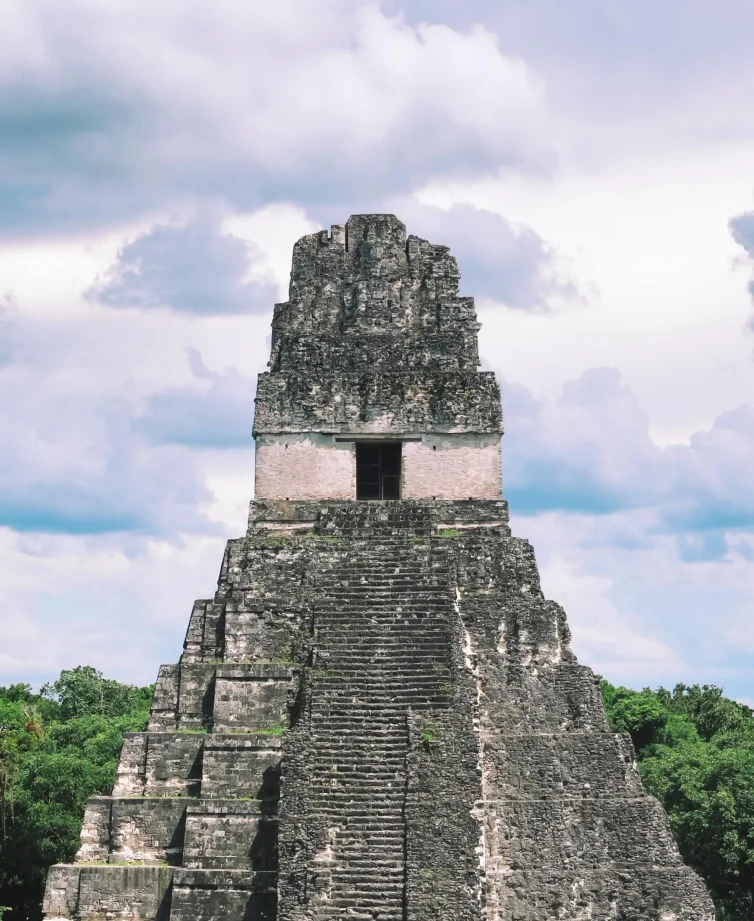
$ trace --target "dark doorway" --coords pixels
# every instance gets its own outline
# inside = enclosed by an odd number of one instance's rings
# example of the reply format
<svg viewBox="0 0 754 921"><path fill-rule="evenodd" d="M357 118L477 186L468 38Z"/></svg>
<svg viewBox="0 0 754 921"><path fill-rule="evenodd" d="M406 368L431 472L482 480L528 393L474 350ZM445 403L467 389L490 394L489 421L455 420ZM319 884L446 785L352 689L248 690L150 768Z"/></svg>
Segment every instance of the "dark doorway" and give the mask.
<svg viewBox="0 0 754 921"><path fill-rule="evenodd" d="M401 455L401 443L356 443L357 499L372 500L400 499Z"/></svg>

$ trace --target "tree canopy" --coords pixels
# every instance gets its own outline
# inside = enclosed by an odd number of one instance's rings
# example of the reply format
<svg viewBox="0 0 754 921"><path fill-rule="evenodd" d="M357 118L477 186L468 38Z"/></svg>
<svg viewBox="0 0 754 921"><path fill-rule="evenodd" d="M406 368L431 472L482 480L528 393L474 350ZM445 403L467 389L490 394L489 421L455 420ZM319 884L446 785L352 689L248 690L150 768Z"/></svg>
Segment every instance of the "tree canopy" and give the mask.
<svg viewBox="0 0 754 921"><path fill-rule="evenodd" d="M55 862L71 860L77 851L85 803L90 796L109 793L113 784L124 731L142 731L146 727L153 688L137 688L107 679L91 667L80 667L62 672L59 679L36 694L25 683L0 688L0 914L7 921L38 921L41 917L41 901L48 867Z"/></svg>
<svg viewBox="0 0 754 921"><path fill-rule="evenodd" d="M671 692L665 689L634 691L602 681L602 692L612 729L630 734L637 752L638 768L647 791L657 797L664 806L683 859L703 876L716 902L719 921L750 921L754 916L754 714L750 708L725 697L720 687L678 684Z"/></svg>
<svg viewBox="0 0 754 921"><path fill-rule="evenodd" d="M47 868L55 862L71 860L77 851L85 803L90 796L109 793L114 780L123 733L145 730L153 687L137 688L108 679L89 666L63 671L58 679L35 693L25 683L0 688L0 917L5 921L39 921ZM639 769L646 789L663 803L683 858L703 876L716 900L719 921L750 921L754 916L754 714L750 708L725 697L720 687L679 684L671 691L664 689L637 691L600 682L612 730L629 733L636 749Z"/></svg>

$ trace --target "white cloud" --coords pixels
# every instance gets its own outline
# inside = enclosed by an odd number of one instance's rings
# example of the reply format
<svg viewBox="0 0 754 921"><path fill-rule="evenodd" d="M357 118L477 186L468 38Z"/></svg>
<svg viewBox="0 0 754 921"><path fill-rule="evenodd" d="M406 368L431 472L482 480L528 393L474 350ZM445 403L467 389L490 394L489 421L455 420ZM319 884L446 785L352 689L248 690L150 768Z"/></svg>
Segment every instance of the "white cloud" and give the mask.
<svg viewBox="0 0 754 921"><path fill-rule="evenodd" d="M220 0L211 9L174 0L154 6L102 5L91 0L72 0L65 10L34 0L6 15L0 41L0 118L5 122L4 172L13 186L5 191L5 227L16 231L108 223L190 195L225 200L242 211L274 200L327 201L408 191L431 177L548 169L553 163L542 84L521 59L502 54L495 35L479 24L461 33L442 24L408 26L400 16L388 17L375 4L283 0L272 13L263 7Z"/></svg>
<svg viewBox="0 0 754 921"><path fill-rule="evenodd" d="M720 684L734 697L750 692L752 676L749 646L740 642L754 604L754 579L750 558L741 554L732 541L725 557L693 562L684 560L673 537L650 536L654 511L622 512L603 517L556 512L533 517L520 516L512 509L513 532L530 540L536 548L544 593L564 605L572 629L574 650L581 661L613 682L635 687L664 685L671 688L676 682Z"/></svg>
<svg viewBox="0 0 754 921"><path fill-rule="evenodd" d="M0 654L0 684L19 681L41 684L64 669L87 663L121 680L146 684L154 681L158 663L176 661L194 598L213 596L224 544L223 538L193 537L180 542L136 541L126 545L119 539L61 536L27 536L22 538L0 527L0 549L4 562L0 575L3 645Z"/></svg>

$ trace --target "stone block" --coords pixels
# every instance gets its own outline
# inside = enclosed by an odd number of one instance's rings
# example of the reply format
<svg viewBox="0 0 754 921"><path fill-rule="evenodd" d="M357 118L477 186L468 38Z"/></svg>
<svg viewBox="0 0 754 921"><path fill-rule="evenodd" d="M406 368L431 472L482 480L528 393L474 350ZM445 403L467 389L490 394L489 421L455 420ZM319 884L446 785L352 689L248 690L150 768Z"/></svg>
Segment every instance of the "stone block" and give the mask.
<svg viewBox="0 0 754 921"><path fill-rule="evenodd" d="M68 918L83 921L168 921L170 914L171 882L173 870L169 867L125 866L58 866L52 868L43 906L46 919Z"/></svg>
<svg viewBox="0 0 754 921"><path fill-rule="evenodd" d="M275 921L277 902L276 877L274 873L224 870L176 870L174 882L170 921Z"/></svg>
<svg viewBox="0 0 754 921"><path fill-rule="evenodd" d="M288 727L297 688L297 672L289 667L272 665L227 665L218 667L215 688L213 719L214 729L219 732L233 730L283 729Z"/></svg>
<svg viewBox="0 0 754 921"><path fill-rule="evenodd" d="M73 865L56 864L49 869L42 908L46 919L72 918L75 916L78 906L79 884L81 868Z"/></svg>
<svg viewBox="0 0 754 921"><path fill-rule="evenodd" d="M141 794L144 790L146 767L147 733L126 733L122 744L113 795L120 795L124 796Z"/></svg>
<svg viewBox="0 0 754 921"><path fill-rule="evenodd" d="M322 379L297 372L283 374L267 372L259 375L254 426L255 436L284 433L344 433L361 435L389 433L396 436L414 433L502 433L502 419L499 390L494 374L487 372L455 372L418 371L398 374L382 373L342 374Z"/></svg>
<svg viewBox="0 0 754 921"><path fill-rule="evenodd" d="M272 592L266 592L267 597L260 600L251 592L232 609L228 610L225 617L225 660L230 663L259 660L290 659L293 642L300 630L303 617L299 601L295 594L282 592L276 593L273 586Z"/></svg>
<svg viewBox="0 0 754 921"><path fill-rule="evenodd" d="M110 852L111 831L110 827L111 811L111 797L97 796L89 799L86 805L80 838L81 844L76 856L77 862L98 861L107 860Z"/></svg>
<svg viewBox="0 0 754 921"><path fill-rule="evenodd" d="M487 802L484 807L485 868L490 873L552 868L555 872L574 867L580 870L599 869L611 864L624 867L640 864L671 867L680 865L680 859L664 810L653 797L606 796L599 798L563 797Z"/></svg>
<svg viewBox="0 0 754 921"><path fill-rule="evenodd" d="M202 772L202 757L204 742L207 735L203 733L149 733L146 755L144 795L181 795L194 796L199 794Z"/></svg>
<svg viewBox="0 0 754 921"><path fill-rule="evenodd" d="M198 795L201 776L202 750L206 734L199 732L175 732L128 733L124 738L116 781L113 791L113 796L151 795Z"/></svg>
<svg viewBox="0 0 754 921"><path fill-rule="evenodd" d="M184 868L228 869L277 870L277 819L276 814L277 798L265 801L245 800L204 800L189 806L186 821L186 835L183 864Z"/></svg>
<svg viewBox="0 0 754 921"><path fill-rule="evenodd" d="M491 873L487 880L487 909L491 917L515 921L540 921L552 919L567 921L612 921L623 918L633 921L715 921L715 913L701 879L687 867L657 868L645 866L628 868L581 869L565 872L553 870Z"/></svg>
<svg viewBox="0 0 754 921"><path fill-rule="evenodd" d="M151 862L166 862L172 865L180 865L184 838L187 797L142 797L136 798L112 798L110 804L111 812L110 825L111 831L110 852L110 862L128 861Z"/></svg>
<svg viewBox="0 0 754 921"><path fill-rule="evenodd" d="M176 719L177 729L198 729L210 726L214 705L214 694L215 664L188 662L181 664Z"/></svg>
<svg viewBox="0 0 754 921"><path fill-rule="evenodd" d="M482 725L506 733L522 733L576 731L609 731L597 680L590 668L574 664L566 663L548 667L485 667L485 679L480 694L480 713Z"/></svg>
<svg viewBox="0 0 754 921"><path fill-rule="evenodd" d="M281 740L279 736L267 735L214 733L208 738L204 753L202 783L202 798L222 799L233 797L264 798L277 792L281 751Z"/></svg>
<svg viewBox="0 0 754 921"><path fill-rule="evenodd" d="M629 736L607 732L516 734L501 735L485 732L482 737L484 775L489 798L548 797L558 794L589 797L614 795L638 796L643 792L634 761L634 752Z"/></svg>

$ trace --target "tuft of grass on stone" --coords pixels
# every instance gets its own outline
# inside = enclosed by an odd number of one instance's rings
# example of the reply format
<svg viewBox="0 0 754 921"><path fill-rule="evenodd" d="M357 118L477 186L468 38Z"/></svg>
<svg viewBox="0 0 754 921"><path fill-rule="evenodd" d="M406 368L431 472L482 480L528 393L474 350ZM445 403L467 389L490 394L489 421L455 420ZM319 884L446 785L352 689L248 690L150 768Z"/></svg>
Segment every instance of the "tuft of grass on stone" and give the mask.
<svg viewBox="0 0 754 921"><path fill-rule="evenodd" d="M419 730L419 739L426 751L430 751L432 744L438 740L440 731L436 725L431 723L423 723Z"/></svg>

